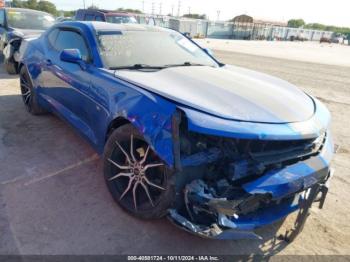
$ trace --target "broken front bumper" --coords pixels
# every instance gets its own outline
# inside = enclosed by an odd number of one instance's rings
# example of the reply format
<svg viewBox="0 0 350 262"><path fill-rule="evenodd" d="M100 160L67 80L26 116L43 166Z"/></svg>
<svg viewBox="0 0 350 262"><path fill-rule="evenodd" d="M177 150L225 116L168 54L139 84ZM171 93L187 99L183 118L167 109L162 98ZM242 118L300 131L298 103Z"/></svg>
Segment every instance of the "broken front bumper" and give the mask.
<svg viewBox="0 0 350 262"><path fill-rule="evenodd" d="M194 181L186 187L195 195L194 200L204 205L191 210L187 209L189 216L182 215L178 210L174 209L169 210L169 218L175 225L179 226L189 232L206 238L221 239L263 239L253 231L254 229L271 224L284 218L295 211L299 211L294 228L286 234L285 240L292 241L301 230L308 216L311 205L315 202L320 202L319 208L322 208L327 195L329 185L329 181L333 173L329 166L334 151L333 144L331 137L329 135L320 154L300 162L290 165L278 170L270 171L257 179L242 185L248 200L242 201L247 211L235 214L235 212L239 209L237 203L232 200L213 198L209 195L204 181L200 180ZM206 212L216 215L216 221L210 224L198 223L190 213L194 213L203 211L203 207L207 208ZM249 209L249 205L257 205L256 208ZM187 199L187 203L193 201Z"/></svg>

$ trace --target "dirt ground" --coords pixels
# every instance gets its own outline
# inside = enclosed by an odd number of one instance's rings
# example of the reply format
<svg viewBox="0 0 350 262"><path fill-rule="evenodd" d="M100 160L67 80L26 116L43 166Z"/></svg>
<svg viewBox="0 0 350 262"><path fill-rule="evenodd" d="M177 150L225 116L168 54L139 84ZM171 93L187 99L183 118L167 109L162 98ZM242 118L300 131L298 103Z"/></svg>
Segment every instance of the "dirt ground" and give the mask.
<svg viewBox="0 0 350 262"><path fill-rule="evenodd" d="M350 254L350 115L350 67L325 65L263 57L231 52L215 51L216 55L221 61L265 72L285 79L299 86L304 90L321 99L331 111L333 116L332 128L336 143L342 146L334 160L336 172L331 184L331 188L323 210L314 209L303 231L295 241L289 245L273 237L279 232L283 232L290 219L284 225L278 224L258 231L264 237L265 241L215 241L198 238L176 228L165 219L154 221L143 221L132 217L124 212L114 203L105 186L102 175L102 162L86 142L75 133L68 125L51 115L36 117L25 112L19 93L18 78L9 76L0 68L0 254L190 254L262 254L266 255L283 254Z"/></svg>
<svg viewBox="0 0 350 262"><path fill-rule="evenodd" d="M255 41L220 39L194 39L197 43L204 47L217 50L242 53L246 54L284 59L322 64L345 66L350 66L350 45L338 44L320 43L316 41L308 41L304 42L296 41L293 42L289 41Z"/></svg>

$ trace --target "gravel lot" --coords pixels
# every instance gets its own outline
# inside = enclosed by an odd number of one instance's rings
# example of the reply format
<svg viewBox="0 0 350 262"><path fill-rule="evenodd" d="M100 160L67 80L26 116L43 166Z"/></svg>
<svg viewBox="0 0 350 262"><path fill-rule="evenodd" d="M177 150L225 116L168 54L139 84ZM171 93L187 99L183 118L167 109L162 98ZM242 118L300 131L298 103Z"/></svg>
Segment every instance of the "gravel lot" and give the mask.
<svg viewBox="0 0 350 262"><path fill-rule="evenodd" d="M350 67L345 67L316 64L256 56L232 52L216 51L216 56L223 62L234 64L269 73L287 80L316 96L326 103L333 115L333 130L336 142L341 147L334 161L336 172L326 204L322 211L315 209L299 237L291 245L273 238L277 232L282 232L290 220L283 225L278 224L259 231L266 241L213 241L198 238L176 228L165 219L154 221L144 221L133 218L124 212L114 203L105 186L102 175L102 162L86 142L82 139L67 125L52 115L34 117L25 112L19 93L18 78L6 75L1 66L0 73L0 254L170 254L341 254L350 254L350 128Z"/></svg>

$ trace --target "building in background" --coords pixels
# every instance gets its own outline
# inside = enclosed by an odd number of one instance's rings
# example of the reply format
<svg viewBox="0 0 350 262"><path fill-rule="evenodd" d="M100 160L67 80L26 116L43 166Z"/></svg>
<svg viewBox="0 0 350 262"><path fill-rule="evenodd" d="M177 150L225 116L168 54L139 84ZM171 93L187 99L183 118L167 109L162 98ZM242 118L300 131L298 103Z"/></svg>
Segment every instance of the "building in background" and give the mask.
<svg viewBox="0 0 350 262"><path fill-rule="evenodd" d="M212 38L238 39L247 40L288 40L295 41L293 40L307 41L305 40L314 41L319 41L322 37L331 39L333 32L299 28L288 28L286 22L273 21L261 19L255 19L252 17L245 15L241 15L234 18L229 22L212 22L208 28L207 37Z"/></svg>
<svg viewBox="0 0 350 262"><path fill-rule="evenodd" d="M331 39L334 32L300 28L288 28L286 22L273 21L256 18L246 15L235 16L231 21L212 21L199 19L181 18L158 16L155 17L155 25L168 27L175 30L188 34L192 37L201 38L236 39L245 40L277 40L281 41L285 40L296 41L320 41L321 38ZM138 19L142 24L143 19Z"/></svg>

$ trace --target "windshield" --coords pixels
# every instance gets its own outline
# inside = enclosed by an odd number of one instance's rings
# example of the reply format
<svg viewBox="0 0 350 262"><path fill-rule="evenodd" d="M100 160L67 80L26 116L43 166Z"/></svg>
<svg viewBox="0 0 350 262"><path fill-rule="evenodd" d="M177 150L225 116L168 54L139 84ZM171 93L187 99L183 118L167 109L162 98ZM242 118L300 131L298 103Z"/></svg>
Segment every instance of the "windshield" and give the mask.
<svg viewBox="0 0 350 262"><path fill-rule="evenodd" d="M137 23L137 21L134 17L126 16L111 15L107 15L109 16L106 16L106 21L110 23L120 24L127 23Z"/></svg>
<svg viewBox="0 0 350 262"><path fill-rule="evenodd" d="M192 64L197 65L218 66L218 64L201 49L179 33L172 31L134 31L112 32L100 32L98 34L98 38L100 53L106 67L109 68L114 68L132 66L136 64L157 67L164 67L174 65L188 65Z"/></svg>
<svg viewBox="0 0 350 262"><path fill-rule="evenodd" d="M53 25L55 20L54 17L48 14L29 10L8 10L7 13L8 24L10 27L24 29L41 30L45 30L52 26Z"/></svg>

